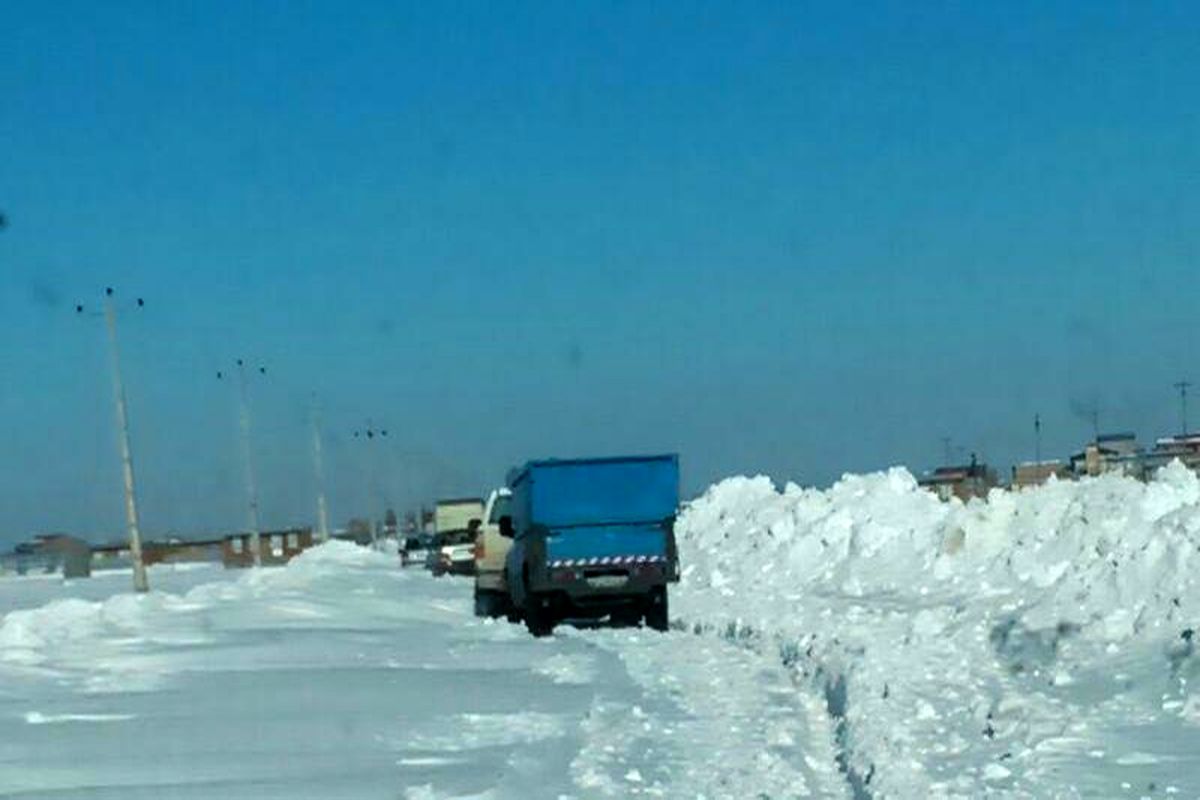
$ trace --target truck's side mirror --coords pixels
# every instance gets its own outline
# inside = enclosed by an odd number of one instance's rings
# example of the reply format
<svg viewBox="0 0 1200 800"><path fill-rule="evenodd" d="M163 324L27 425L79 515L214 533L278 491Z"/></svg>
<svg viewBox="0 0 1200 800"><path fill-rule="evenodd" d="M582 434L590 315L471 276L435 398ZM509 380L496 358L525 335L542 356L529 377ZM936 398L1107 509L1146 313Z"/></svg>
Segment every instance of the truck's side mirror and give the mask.
<svg viewBox="0 0 1200 800"><path fill-rule="evenodd" d="M499 533L502 537L511 539L514 538L514 530L512 517L508 515L500 516L498 523Z"/></svg>
<svg viewBox="0 0 1200 800"><path fill-rule="evenodd" d="M468 523L467 529L469 534L475 535L482 524L481 520L477 518L472 518Z"/></svg>

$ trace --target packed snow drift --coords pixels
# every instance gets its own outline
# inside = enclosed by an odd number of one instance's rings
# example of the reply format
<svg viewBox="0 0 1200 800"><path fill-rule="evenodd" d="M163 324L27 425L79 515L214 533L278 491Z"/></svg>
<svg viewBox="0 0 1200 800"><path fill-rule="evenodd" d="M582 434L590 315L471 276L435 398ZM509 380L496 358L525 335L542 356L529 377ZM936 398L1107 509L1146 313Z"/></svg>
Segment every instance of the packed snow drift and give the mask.
<svg viewBox="0 0 1200 800"><path fill-rule="evenodd" d="M824 695L835 730L839 764L852 791L859 797L1143 797L1200 795L1200 665L1192 649L1200 601L1200 486L1195 475L1176 462L1147 484L1114 475L1011 492L995 489L985 501L941 503L903 469L845 478L828 490L776 488L765 478L733 478L716 485L691 505L678 524L684 580L674 599L677 618L695 632L729 638L791 667L800 683Z"/></svg>
<svg viewBox="0 0 1200 800"><path fill-rule="evenodd" d="M128 572L63 583L43 578L0 580L0 749L0 796L88 800L368 799L710 797L845 797L845 784L835 767L830 719L811 696L794 692L790 671L734 644L681 631L577 630L565 625L553 638L534 640L518 625L473 618L470 581L398 569L398 558L335 542L309 551L284 568L241 570L152 568L149 595L130 594Z"/></svg>

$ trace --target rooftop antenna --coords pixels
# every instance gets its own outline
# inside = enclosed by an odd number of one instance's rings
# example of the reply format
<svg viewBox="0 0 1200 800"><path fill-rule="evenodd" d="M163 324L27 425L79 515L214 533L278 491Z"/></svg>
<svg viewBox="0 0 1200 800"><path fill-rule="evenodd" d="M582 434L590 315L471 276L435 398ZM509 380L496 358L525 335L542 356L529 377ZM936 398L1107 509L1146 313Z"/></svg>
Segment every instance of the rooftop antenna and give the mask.
<svg viewBox="0 0 1200 800"><path fill-rule="evenodd" d="M1181 434L1184 438L1188 435L1187 416L1187 390L1192 384L1184 379L1174 384L1174 387L1179 390L1181 407Z"/></svg>

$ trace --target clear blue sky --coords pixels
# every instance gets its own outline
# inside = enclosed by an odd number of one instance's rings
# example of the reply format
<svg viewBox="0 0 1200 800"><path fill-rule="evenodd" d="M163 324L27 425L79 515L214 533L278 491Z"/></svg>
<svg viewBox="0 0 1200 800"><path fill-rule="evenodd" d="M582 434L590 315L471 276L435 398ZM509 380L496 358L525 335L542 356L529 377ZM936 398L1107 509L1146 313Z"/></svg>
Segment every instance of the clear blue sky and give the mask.
<svg viewBox="0 0 1200 800"><path fill-rule="evenodd" d="M47 529L118 538L122 516L102 323L73 315L73 302L96 303L106 283L148 306L123 318L122 333L146 528L150 536L243 525L233 393L213 375L239 355L270 367L253 396L265 523L277 526L313 518L305 417L308 393L318 391L324 405L332 510L339 521L367 505L362 450L349 434L370 416L393 434L376 456L387 497L401 508L438 494L482 491L525 457L679 450L691 492L728 473L760 472L809 484L900 462L922 468L940 460L943 435L1005 467L1033 454L1032 415L1043 416L1046 453L1063 453L1091 434L1083 410L1098 403L1103 428L1136 429L1145 439L1178 427L1172 381L1197 378L1195 281L1200 233L1200 28L1193 3L958 3L359 3L10 3L0 39L0 208L10 220L1 234L0 541Z"/></svg>

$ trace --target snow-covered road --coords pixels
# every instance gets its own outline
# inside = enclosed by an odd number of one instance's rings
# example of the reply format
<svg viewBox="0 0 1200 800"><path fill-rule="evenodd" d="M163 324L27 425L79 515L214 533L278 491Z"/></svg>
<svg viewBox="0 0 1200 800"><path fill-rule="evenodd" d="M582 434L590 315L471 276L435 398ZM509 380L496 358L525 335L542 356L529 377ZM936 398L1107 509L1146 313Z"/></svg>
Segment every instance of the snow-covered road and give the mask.
<svg viewBox="0 0 1200 800"><path fill-rule="evenodd" d="M217 569L154 573L156 591L142 598L124 592L125 575L103 576L69 584L32 578L0 583L0 726L0 796L51 798L323 798L754 797L847 796L847 785L836 769L827 717L815 698L798 689L778 663L712 637L633 630L578 630L564 626L550 639L534 640L516 625L477 620L470 615L470 582L399 570L386 556L337 543L309 552L286 568L227 573Z"/></svg>

